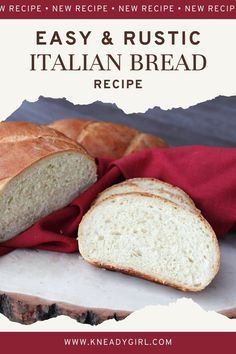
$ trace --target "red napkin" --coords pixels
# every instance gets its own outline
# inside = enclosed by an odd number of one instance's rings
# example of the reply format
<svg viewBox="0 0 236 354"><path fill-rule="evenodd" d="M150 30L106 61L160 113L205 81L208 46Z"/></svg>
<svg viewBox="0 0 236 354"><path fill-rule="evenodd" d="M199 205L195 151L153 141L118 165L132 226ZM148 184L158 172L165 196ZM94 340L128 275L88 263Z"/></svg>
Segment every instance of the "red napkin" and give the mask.
<svg viewBox="0 0 236 354"><path fill-rule="evenodd" d="M236 149L231 148L194 146L146 150L130 155L115 161L107 159L97 159L99 181L83 193L68 206L42 219L27 230L10 240L0 244L0 255L4 255L17 248L34 248L67 253L78 251L76 236L79 223L82 217L98 194L106 188L125 179L137 177L155 177L180 187L190 195L204 216L212 226L218 236L223 235L236 227Z"/></svg>

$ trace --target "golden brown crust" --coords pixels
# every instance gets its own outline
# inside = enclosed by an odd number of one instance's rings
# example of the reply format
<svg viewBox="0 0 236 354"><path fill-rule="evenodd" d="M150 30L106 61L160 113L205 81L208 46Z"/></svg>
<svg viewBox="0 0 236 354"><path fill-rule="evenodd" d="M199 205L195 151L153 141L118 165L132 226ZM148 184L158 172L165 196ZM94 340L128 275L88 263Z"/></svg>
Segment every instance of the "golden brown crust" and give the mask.
<svg viewBox="0 0 236 354"><path fill-rule="evenodd" d="M0 181L13 177L37 161L52 154L67 151L78 151L83 154L87 155L89 159L93 160L79 144L78 144L64 135L48 127L24 122L0 122Z"/></svg>
<svg viewBox="0 0 236 354"><path fill-rule="evenodd" d="M82 130L88 125L93 122L91 120L87 120L72 118L66 118L64 119L58 120L48 125L49 127L54 129L64 134L71 139L77 141L77 139Z"/></svg>
<svg viewBox="0 0 236 354"><path fill-rule="evenodd" d="M153 182L156 182L158 180L158 183L163 185L164 186L170 186L175 190L185 197L189 202L192 206L195 206L195 204L193 200L191 198L184 190L176 186L171 184L158 179L150 177L145 177L145 181L146 180ZM136 177L138 178L133 178L129 180L130 182L135 183L140 180L140 181L144 179L143 177Z"/></svg>
<svg viewBox="0 0 236 354"><path fill-rule="evenodd" d="M43 125L35 124L27 122L11 122L5 121L0 123L0 143L14 143L39 138L46 138L52 140L61 140L66 142L74 146L78 145L75 141L70 139L66 136L60 132Z"/></svg>
<svg viewBox="0 0 236 354"><path fill-rule="evenodd" d="M61 119L63 120L58 120L49 125L50 127L58 130L79 143L94 157L108 157L118 159L127 154L147 148L152 148L156 147L163 148L169 146L160 138L149 134L141 133L137 130L124 125L108 122L100 121L102 122L77 119Z"/></svg>
<svg viewBox="0 0 236 354"><path fill-rule="evenodd" d="M108 122L95 122L90 124L84 129L81 132L77 139L78 142L93 156L119 158L123 156L129 144L133 137L137 134L136 130L121 125Z"/></svg>
<svg viewBox="0 0 236 354"><path fill-rule="evenodd" d="M79 236L78 241L79 251L81 255L86 261L98 267L104 268L109 270L118 271L134 276L136 276L155 282L175 288L182 291L187 291L196 292L202 290L209 284L212 279L209 282L209 283L201 287L196 288L186 287L181 286L177 283L166 281L157 277L153 277L147 274L128 268L124 268L116 266L112 266L107 264L94 261L92 261L83 255L82 255L80 251L80 247ZM133 195L137 197L145 197L162 200L165 203L170 204L177 209L184 209L179 205L178 205L172 201L166 199L159 196L143 192L129 192L131 193L118 194L110 196L97 203L93 205L90 209L83 217L80 224L80 228L83 221L93 210L95 208L99 206L105 202L122 196ZM216 254L217 258L214 271L214 277L218 273L220 266L220 250L218 242L214 231L211 226L204 217L200 214L198 209L194 210L187 210L187 212L191 213L197 216L209 231L210 234L215 246Z"/></svg>
<svg viewBox="0 0 236 354"><path fill-rule="evenodd" d="M181 291L187 292L195 292L203 290L203 288L190 288L179 286L179 285L175 283L162 280L159 278L150 276L150 275L137 271L131 268L125 268L114 266L109 265L104 263L94 262L88 259L84 258L87 262L94 266L112 271L119 272L130 275L131 276L137 277L153 282L167 286L169 286Z"/></svg>
<svg viewBox="0 0 236 354"><path fill-rule="evenodd" d="M178 200L179 204L182 207L190 209L194 209L196 211L200 212L195 206L194 204L189 202L189 200L184 198L181 196L177 195L165 190L165 194L168 196L163 196L158 193L155 194L150 191L143 192L152 195L159 195L164 199L172 201L171 200L170 198L175 198L175 200ZM110 194L111 195L124 194L128 194L132 192L142 192L142 191L141 187L140 190L137 185L131 182L130 184L127 179L126 183L120 183L122 184L129 187L135 186L138 189L127 191L122 191L118 193ZM94 203L97 203L104 199L105 199L109 196L102 198L103 192L101 192L98 196ZM116 189L115 185L112 186L107 189L107 190L111 192Z"/></svg>
<svg viewBox="0 0 236 354"><path fill-rule="evenodd" d="M158 182L159 185L163 185L163 189L165 186L172 187L173 191L177 191L181 193L181 195L177 194L174 195L179 201L188 205L192 208L200 212L196 207L195 204L188 194L186 193L181 189L177 187L165 182L158 179L145 177L146 178L137 177L139 178L134 178L126 180L117 184L115 184L108 188L103 191L103 192L99 193L94 203L100 202L99 198L102 197L103 193L109 191L111 191L117 187L115 186L134 186L139 188L138 182L144 180L154 182ZM173 195L174 194L170 192L166 190L165 189L165 193L170 194L168 195L173 196ZM124 192L121 194L127 193L129 192ZM153 194L150 192L148 192L148 194Z"/></svg>
<svg viewBox="0 0 236 354"><path fill-rule="evenodd" d="M153 148L164 148L168 147L168 144L162 139L158 137L148 134L142 133L137 134L130 143L124 155L127 155L144 149Z"/></svg>

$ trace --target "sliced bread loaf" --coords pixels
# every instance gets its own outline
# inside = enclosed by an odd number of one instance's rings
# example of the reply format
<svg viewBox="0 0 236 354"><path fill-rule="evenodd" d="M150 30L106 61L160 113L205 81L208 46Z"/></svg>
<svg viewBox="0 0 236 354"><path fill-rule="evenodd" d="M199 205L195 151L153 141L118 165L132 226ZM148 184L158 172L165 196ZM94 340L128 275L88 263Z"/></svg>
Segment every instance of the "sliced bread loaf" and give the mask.
<svg viewBox="0 0 236 354"><path fill-rule="evenodd" d="M160 197L144 193L126 193L128 194L113 195L94 205L83 218L79 226L78 235L79 249L83 258L94 265L139 276L149 280L172 286L185 291L198 291L203 289L212 281L219 269L220 256L218 243L213 230L206 220L200 215L194 211L188 210L172 202Z"/></svg>
<svg viewBox="0 0 236 354"><path fill-rule="evenodd" d="M62 134L47 127L23 122L2 122L0 125L0 242L8 240L29 227L40 218L50 213L67 205L81 192L87 188L96 181L96 166L94 160L79 145Z"/></svg>
<svg viewBox="0 0 236 354"><path fill-rule="evenodd" d="M143 192L148 193L159 196L174 202L179 205L185 208L192 210L197 210L195 205L191 198L182 190L158 179L150 178L135 178L133 179L129 179L121 183L112 186L101 193L99 195L95 202L99 202L112 195L128 193L133 192Z"/></svg>

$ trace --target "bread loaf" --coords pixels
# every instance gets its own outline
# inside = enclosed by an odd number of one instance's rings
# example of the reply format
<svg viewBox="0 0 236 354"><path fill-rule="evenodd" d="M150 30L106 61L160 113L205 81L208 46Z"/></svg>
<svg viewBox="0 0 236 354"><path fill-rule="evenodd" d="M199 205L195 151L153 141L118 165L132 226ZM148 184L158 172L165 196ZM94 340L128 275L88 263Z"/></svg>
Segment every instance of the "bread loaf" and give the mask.
<svg viewBox="0 0 236 354"><path fill-rule="evenodd" d="M109 122L103 122L89 121L78 119L64 119L58 120L48 126L59 131L81 144L89 153L92 157L108 157L116 159L120 158L125 155L147 148L152 148L156 147L163 148L169 146L161 138L151 135L139 132L138 130L130 128L126 126Z"/></svg>
<svg viewBox="0 0 236 354"><path fill-rule="evenodd" d="M23 122L2 122L0 125L0 242L7 240L15 236L29 227L40 218L50 213L67 205L81 192L87 188L96 181L96 166L94 161L82 147L78 144L60 133L47 127Z"/></svg>
<svg viewBox="0 0 236 354"><path fill-rule="evenodd" d="M71 139L77 141L77 139L82 130L93 121L90 120L74 119L60 119L62 120L57 120L47 126L54 129L62 133Z"/></svg>
<svg viewBox="0 0 236 354"><path fill-rule="evenodd" d="M162 197L171 201L187 209L195 210L195 212L199 212L191 198L181 189L173 186L158 179L150 178L134 178L125 181L121 183L116 184L107 189L101 193L99 195L95 202L97 203L103 200L112 195L128 193L133 192L141 192L148 193Z"/></svg>
<svg viewBox="0 0 236 354"><path fill-rule="evenodd" d="M93 265L111 270L119 271L174 287L184 291L199 291L205 288L212 280L219 270L220 258L219 246L214 232L208 223L199 212L185 208L169 200L153 194L141 192L133 192L129 193L112 195L94 205L83 218L79 226L78 233L79 250L83 258Z"/></svg>
<svg viewBox="0 0 236 354"><path fill-rule="evenodd" d="M162 139L158 137L148 134L143 133L139 133L135 135L135 137L131 141L129 145L126 150L124 155L128 155L137 151L138 151L149 148L154 148L156 147L161 148L165 148L168 146L166 142Z"/></svg>

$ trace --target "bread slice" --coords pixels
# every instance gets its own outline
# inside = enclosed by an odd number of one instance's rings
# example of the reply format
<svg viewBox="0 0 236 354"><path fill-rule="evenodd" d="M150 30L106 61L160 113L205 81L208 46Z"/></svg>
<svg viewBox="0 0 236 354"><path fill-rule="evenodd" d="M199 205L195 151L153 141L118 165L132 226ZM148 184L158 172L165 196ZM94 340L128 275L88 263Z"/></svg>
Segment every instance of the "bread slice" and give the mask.
<svg viewBox="0 0 236 354"><path fill-rule="evenodd" d="M112 195L118 194L122 194L132 192L143 192L148 193L162 197L171 201L185 208L192 210L197 210L195 205L191 198L182 190L158 179L150 178L136 178L132 179L129 179L121 183L112 186L101 193L99 195L95 202L99 202Z"/></svg>
<svg viewBox="0 0 236 354"><path fill-rule="evenodd" d="M76 196L87 188L96 181L96 165L93 159L75 142L50 128L23 122L2 122L0 125L0 242L8 240L28 228L39 219L69 204Z"/></svg>
<svg viewBox="0 0 236 354"><path fill-rule="evenodd" d="M199 291L203 289L212 281L219 269L220 256L218 243L214 232L206 220L196 212L187 210L172 202L160 197L144 193L130 193L111 196L92 207L83 218L79 226L78 235L79 249L83 258L94 265L112 270L123 272L174 287L186 291Z"/></svg>

